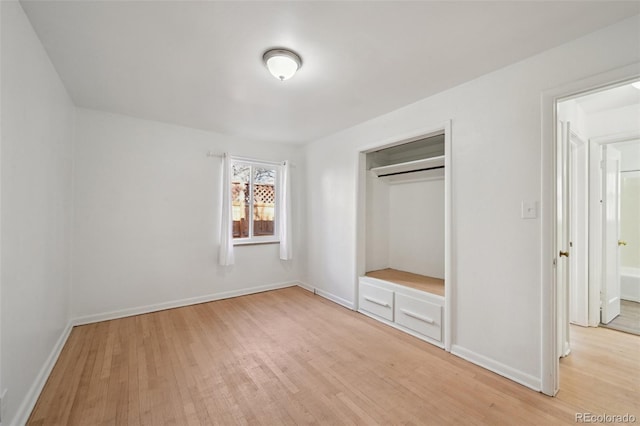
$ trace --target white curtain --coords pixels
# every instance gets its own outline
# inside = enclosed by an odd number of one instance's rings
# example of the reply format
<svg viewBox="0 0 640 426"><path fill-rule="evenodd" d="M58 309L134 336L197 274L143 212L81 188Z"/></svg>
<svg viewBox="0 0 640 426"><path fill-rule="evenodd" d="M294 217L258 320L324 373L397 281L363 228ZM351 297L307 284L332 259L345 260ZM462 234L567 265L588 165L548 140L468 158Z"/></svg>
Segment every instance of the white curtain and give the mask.
<svg viewBox="0 0 640 426"><path fill-rule="evenodd" d="M289 260L293 259L292 240L291 195L290 168L289 161L285 161L281 170L280 177L279 191L280 195L279 200L279 208L277 220L279 220L280 254L280 260Z"/></svg>
<svg viewBox="0 0 640 426"><path fill-rule="evenodd" d="M223 159L221 186L222 202L221 226L219 260L219 264L225 266L234 264L233 228L232 194L231 187L231 175L232 171L231 164L231 159L229 154L225 153Z"/></svg>

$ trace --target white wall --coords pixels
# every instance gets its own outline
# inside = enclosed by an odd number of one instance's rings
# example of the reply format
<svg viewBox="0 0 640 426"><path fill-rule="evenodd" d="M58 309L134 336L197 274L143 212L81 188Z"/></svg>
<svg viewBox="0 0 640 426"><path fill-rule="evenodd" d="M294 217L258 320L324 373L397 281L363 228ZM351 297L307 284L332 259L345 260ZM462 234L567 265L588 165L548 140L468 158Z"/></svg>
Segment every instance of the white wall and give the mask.
<svg viewBox="0 0 640 426"><path fill-rule="evenodd" d="M5 388L3 384L2 365L2 307L3 303L2 292L2 228L2 178L1 180L2 172L2 161L3 119L4 116L2 112L4 102L1 101L3 98L3 88L2 84L3 80L3 68L1 64L3 48L3 33L2 28L4 28L3 21L3 12L4 8L0 5L0 397ZM0 404L0 415L2 409Z"/></svg>
<svg viewBox="0 0 640 426"><path fill-rule="evenodd" d="M2 112L4 102L1 101L3 98L3 89L2 85L3 79L3 68L1 64L3 47L3 33L2 29L5 25L2 25L3 19L3 12L4 8L0 5L0 397L5 388L3 384L2 365L2 307L3 303L2 292L2 228L2 178L1 180L2 172L2 160L3 118L4 116ZM1 405L0 406L0 415L2 410ZM1 424L2 419L0 419Z"/></svg>
<svg viewBox="0 0 640 426"><path fill-rule="evenodd" d="M621 171L633 171L640 170L640 139L637 140L623 143L614 144L615 147L621 151ZM640 134L640 131L637 133Z"/></svg>
<svg viewBox="0 0 640 426"><path fill-rule="evenodd" d="M2 388L7 389L6 412L2 424L12 424L21 404L26 402L37 378L69 321L70 261L70 242L72 211L72 145L74 108L58 76L19 4L13 1L1 1L2 14L2 72L0 85L2 89L1 202L1 247L2 255L1 288L1 356Z"/></svg>
<svg viewBox="0 0 640 426"><path fill-rule="evenodd" d="M636 104L625 107L606 110L601 112L589 114L586 115L588 136L592 138L597 137L610 136L616 134L640 133L640 104Z"/></svg>
<svg viewBox="0 0 640 426"><path fill-rule="evenodd" d="M366 201L365 268L367 272L387 268L391 268L444 279L444 180L396 183L391 185L371 172L367 172Z"/></svg>
<svg viewBox="0 0 640 426"><path fill-rule="evenodd" d="M74 186L75 196L73 298L73 317L90 317L114 311L124 311L182 300L237 291L260 286L294 281L300 279L306 258L302 245L303 237L300 222L304 204L303 183L304 160L299 147L281 144L252 143L213 133L172 125L78 108L75 153ZM236 246L236 265L221 268L217 263L220 211L220 174L221 158L207 156L207 151L224 152L265 160L292 160L295 244L294 261L279 261L279 245Z"/></svg>
<svg viewBox="0 0 640 426"><path fill-rule="evenodd" d="M543 242L550 241L552 235L543 235L540 220L522 220L519 215L522 200L542 200L541 93L583 78L640 61L640 19L635 17L564 45L310 144L306 147L308 188L321 188L308 202L309 245L308 282L334 296L353 302L356 282L356 188L358 152L374 144L430 126L435 127L452 118L452 181L454 266L455 288L453 338L454 350L533 387L540 388L541 370L542 277L540 256Z"/></svg>
<svg viewBox="0 0 640 426"><path fill-rule="evenodd" d="M366 249L365 266L366 272L389 268L390 224L390 210L389 206L390 200L389 196L390 194L389 186L373 172L367 170L366 197Z"/></svg>
<svg viewBox="0 0 640 426"><path fill-rule="evenodd" d="M445 267L444 250L445 246L444 235L445 224L444 205L444 179L427 181L406 183L390 185L389 218L390 234L389 263L391 268L428 276L444 279Z"/></svg>

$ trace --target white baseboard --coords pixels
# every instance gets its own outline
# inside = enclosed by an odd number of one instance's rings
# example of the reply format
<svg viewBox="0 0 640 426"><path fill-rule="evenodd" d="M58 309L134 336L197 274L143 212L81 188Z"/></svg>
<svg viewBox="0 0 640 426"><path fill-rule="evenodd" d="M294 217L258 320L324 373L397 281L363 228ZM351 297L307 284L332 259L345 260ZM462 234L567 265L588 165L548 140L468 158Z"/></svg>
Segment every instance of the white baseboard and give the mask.
<svg viewBox="0 0 640 426"><path fill-rule="evenodd" d="M73 327L72 321L69 321L53 348L50 354L36 377L34 382L28 391L17 411L10 425L25 425L35 405L40 394L43 389L50 374L57 361L60 354L68 338Z"/></svg>
<svg viewBox="0 0 640 426"><path fill-rule="evenodd" d="M306 283L300 281L297 285L303 289L304 289L315 294L315 290L313 287Z"/></svg>
<svg viewBox="0 0 640 426"><path fill-rule="evenodd" d="M353 303L332 294L323 290L316 288L306 283L300 281L298 284L299 287L322 297L340 305L347 308L351 310L355 310L355 307Z"/></svg>
<svg viewBox="0 0 640 426"><path fill-rule="evenodd" d="M515 369L489 358L457 345L452 345L451 353L477 365L509 379L538 392L541 392L541 379Z"/></svg>
<svg viewBox="0 0 640 426"><path fill-rule="evenodd" d="M320 289L314 287L314 293L333 302L334 302L351 310L354 310L354 304L347 300L342 298Z"/></svg>
<svg viewBox="0 0 640 426"><path fill-rule="evenodd" d="M635 302L639 302L640 304L640 297L634 294L626 294L622 293L620 298L623 300Z"/></svg>
<svg viewBox="0 0 640 426"><path fill-rule="evenodd" d="M10 426L25 425L49 376L69 336L73 326L120 318L163 310L262 292L295 286L302 288L347 308L353 310L355 305L347 300L299 281L286 282L254 287L168 302L80 317L71 320L66 326L40 371L19 408ZM541 391L541 380L537 378L457 345L453 345L451 353L536 391Z"/></svg>
<svg viewBox="0 0 640 426"><path fill-rule="evenodd" d="M10 426L25 425L48 378L74 326L81 325L158 311L173 308L201 303L257 293L300 285L301 287L307 288L296 281L292 281L219 293L198 297L127 309L80 317L73 319L68 323L44 364L20 406Z"/></svg>
<svg viewBox="0 0 640 426"><path fill-rule="evenodd" d="M74 326L121 318L175 308L241 296L273 290L295 286L301 284L295 280L290 282L278 283L224 292L166 302L114 311L74 318L72 321Z"/></svg>

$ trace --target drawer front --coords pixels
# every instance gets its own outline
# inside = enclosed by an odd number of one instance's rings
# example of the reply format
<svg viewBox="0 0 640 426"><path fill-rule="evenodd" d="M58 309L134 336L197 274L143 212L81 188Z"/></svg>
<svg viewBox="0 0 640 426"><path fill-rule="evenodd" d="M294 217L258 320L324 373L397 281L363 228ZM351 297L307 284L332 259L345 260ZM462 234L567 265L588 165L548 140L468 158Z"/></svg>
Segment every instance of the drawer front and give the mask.
<svg viewBox="0 0 640 426"><path fill-rule="evenodd" d="M395 299L395 322L400 325L440 342L442 341L442 306L423 300L419 299L396 292Z"/></svg>
<svg viewBox="0 0 640 426"><path fill-rule="evenodd" d="M393 307L394 295L393 291L379 287L366 283L361 282L359 290L359 308L363 310L393 322L393 316L394 312Z"/></svg>

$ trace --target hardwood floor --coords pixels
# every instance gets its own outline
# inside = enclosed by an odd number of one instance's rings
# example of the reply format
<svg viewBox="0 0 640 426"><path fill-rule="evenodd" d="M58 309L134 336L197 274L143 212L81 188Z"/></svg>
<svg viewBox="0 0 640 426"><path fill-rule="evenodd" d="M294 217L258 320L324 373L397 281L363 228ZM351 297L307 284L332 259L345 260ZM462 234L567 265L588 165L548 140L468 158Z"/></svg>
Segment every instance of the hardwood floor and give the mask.
<svg viewBox="0 0 640 426"><path fill-rule="evenodd" d="M636 422L640 422L640 336L601 327L595 328L588 328L577 326L570 326L571 355L560 360L560 391L557 398L572 405L587 407L593 413L625 414L630 413L636 416Z"/></svg>
<svg viewBox="0 0 640 426"><path fill-rule="evenodd" d="M621 300L620 311L620 315L606 325L600 325L603 327L609 328L635 334L640 335L640 303L626 300Z"/></svg>
<svg viewBox="0 0 640 426"><path fill-rule="evenodd" d="M576 330L573 335L575 352L561 363L562 392L554 399L530 390L399 331L298 288L286 289L77 327L72 332L30 418L29 425L127 425L336 424L399 424L532 425L575 424L575 412L622 414L630 412L640 419L638 337L605 329ZM591 345L586 356L581 350Z"/></svg>

